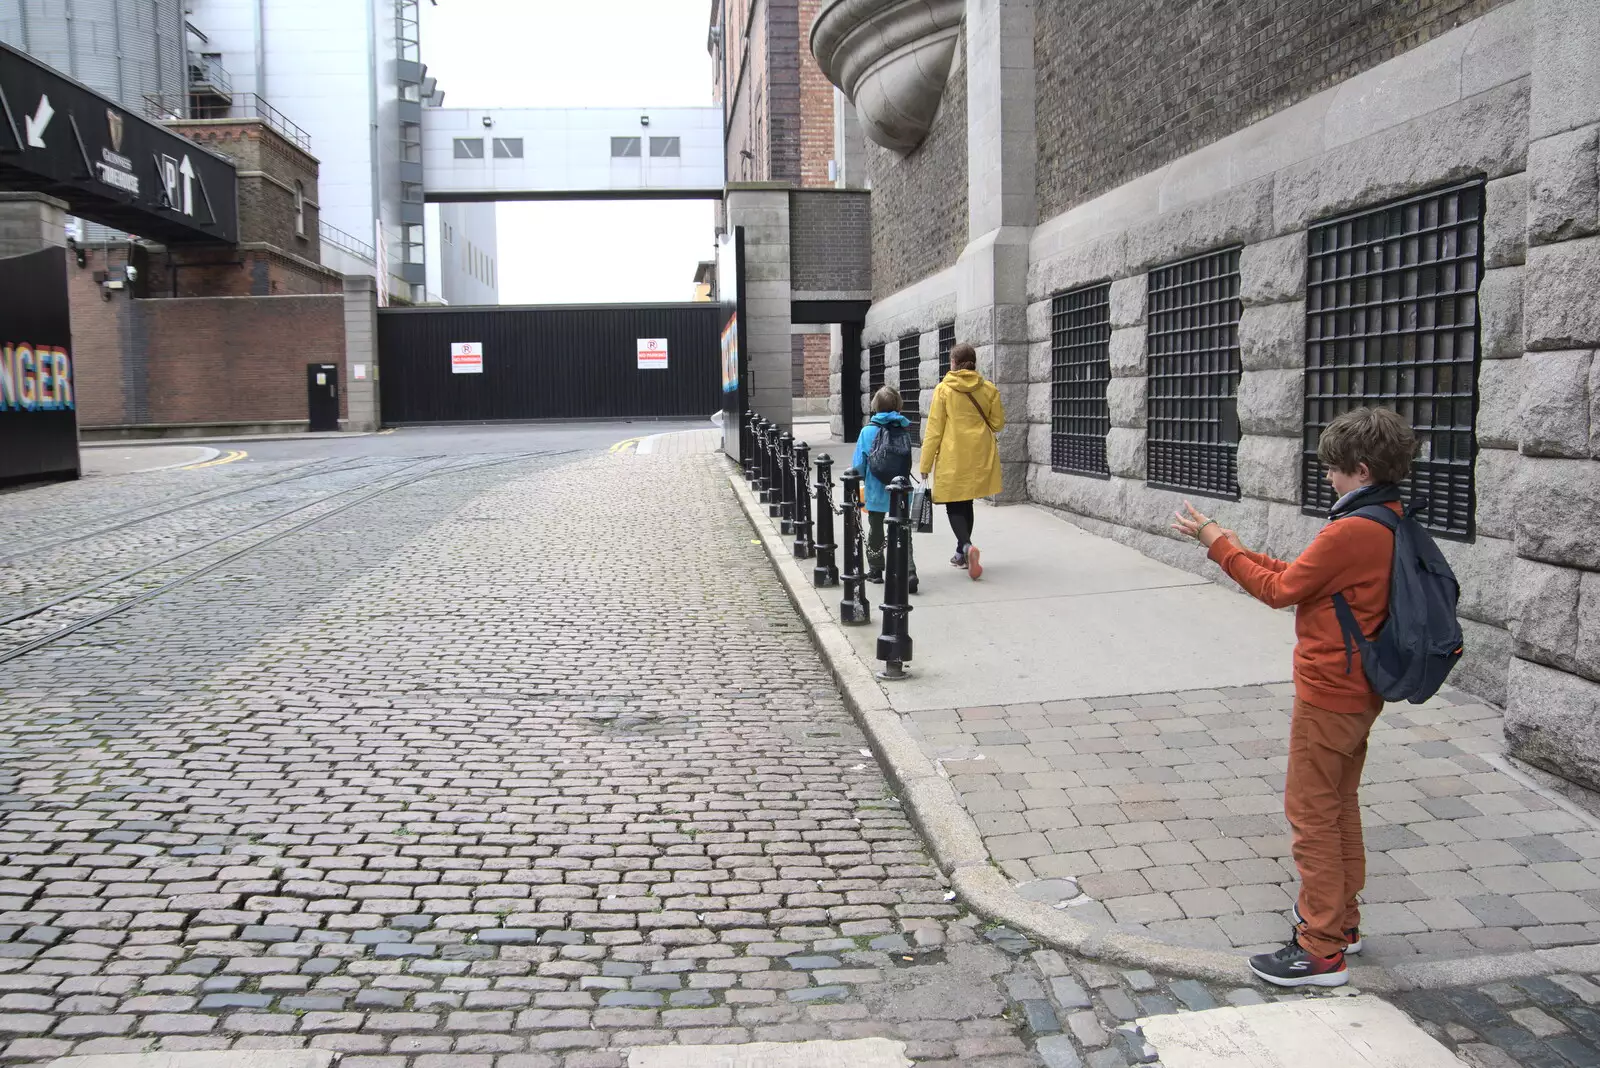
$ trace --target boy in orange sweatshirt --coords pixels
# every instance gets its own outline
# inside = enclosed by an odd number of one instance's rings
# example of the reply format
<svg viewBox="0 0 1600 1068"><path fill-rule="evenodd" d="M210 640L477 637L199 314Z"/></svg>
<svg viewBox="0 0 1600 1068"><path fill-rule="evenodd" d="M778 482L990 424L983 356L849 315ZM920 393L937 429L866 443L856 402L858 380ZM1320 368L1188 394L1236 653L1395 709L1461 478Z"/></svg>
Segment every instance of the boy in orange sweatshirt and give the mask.
<svg viewBox="0 0 1600 1068"><path fill-rule="evenodd" d="M1252 957L1249 966L1258 977L1280 986L1340 986L1348 981L1345 956L1360 950L1358 895L1365 882L1365 857L1358 793L1370 730L1384 703L1368 682L1357 656L1348 663L1332 595L1343 592L1364 634L1374 636L1387 618L1395 536L1379 522L1350 514L1362 507L1381 503L1400 514L1398 483L1408 475L1417 444L1411 428L1392 410L1358 408L1334 419L1319 438L1318 455L1339 498L1330 514L1330 522L1292 563L1247 550L1234 534L1185 503L1173 528L1202 542L1214 562L1251 595L1274 608L1296 606L1295 688L1284 808L1292 830L1292 851L1302 882L1291 940L1281 950Z"/></svg>

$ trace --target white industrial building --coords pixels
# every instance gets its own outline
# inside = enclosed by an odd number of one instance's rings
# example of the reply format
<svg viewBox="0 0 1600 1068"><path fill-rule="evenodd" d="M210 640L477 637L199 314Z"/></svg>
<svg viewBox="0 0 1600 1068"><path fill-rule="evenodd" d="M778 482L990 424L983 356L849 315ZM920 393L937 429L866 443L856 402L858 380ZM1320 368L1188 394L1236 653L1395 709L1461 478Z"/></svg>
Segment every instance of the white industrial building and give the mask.
<svg viewBox="0 0 1600 1068"><path fill-rule="evenodd" d="M0 38L129 107L146 113L220 118L247 115L285 122L309 135L311 152L320 162L319 201L324 266L380 277L380 292L408 302L495 303L498 299L494 205L430 212L424 207L423 116L442 99L422 60L417 0L76 0L0 0ZM451 239L429 226L435 214ZM436 270L430 264L430 249L441 257Z"/></svg>

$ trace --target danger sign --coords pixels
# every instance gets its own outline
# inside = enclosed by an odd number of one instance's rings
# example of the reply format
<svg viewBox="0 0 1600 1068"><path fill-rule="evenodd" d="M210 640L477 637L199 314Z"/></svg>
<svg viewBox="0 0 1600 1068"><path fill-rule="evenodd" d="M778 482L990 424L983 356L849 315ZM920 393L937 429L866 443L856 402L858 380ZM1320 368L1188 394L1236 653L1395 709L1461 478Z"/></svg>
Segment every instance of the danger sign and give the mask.
<svg viewBox="0 0 1600 1068"><path fill-rule="evenodd" d="M664 338L653 338L651 339L638 339L637 346L637 369L668 369L668 341Z"/></svg>
<svg viewBox="0 0 1600 1068"><path fill-rule="evenodd" d="M481 374L483 370L483 343L451 343L451 368L453 374Z"/></svg>

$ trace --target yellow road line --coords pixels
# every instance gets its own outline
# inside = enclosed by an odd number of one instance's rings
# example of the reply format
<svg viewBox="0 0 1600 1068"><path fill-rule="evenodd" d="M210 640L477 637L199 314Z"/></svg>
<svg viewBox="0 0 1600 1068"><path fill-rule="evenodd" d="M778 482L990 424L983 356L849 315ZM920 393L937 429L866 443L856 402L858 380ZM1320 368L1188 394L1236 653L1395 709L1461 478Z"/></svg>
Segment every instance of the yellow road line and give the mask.
<svg viewBox="0 0 1600 1068"><path fill-rule="evenodd" d="M229 450L226 454L206 462L185 466L182 470L194 470L228 464L245 458L249 454L241 450Z"/></svg>
<svg viewBox="0 0 1600 1068"><path fill-rule="evenodd" d="M639 443L642 439L641 437L634 437L618 442L609 448L609 453L616 454L625 451L630 448L636 448Z"/></svg>

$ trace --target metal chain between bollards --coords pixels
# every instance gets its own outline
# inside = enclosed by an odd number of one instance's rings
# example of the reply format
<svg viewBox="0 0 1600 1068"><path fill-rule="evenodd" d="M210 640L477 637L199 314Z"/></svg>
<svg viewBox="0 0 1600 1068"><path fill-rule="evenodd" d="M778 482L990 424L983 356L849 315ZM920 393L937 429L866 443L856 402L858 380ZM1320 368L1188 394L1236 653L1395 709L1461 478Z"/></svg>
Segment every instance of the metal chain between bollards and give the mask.
<svg viewBox="0 0 1600 1068"><path fill-rule="evenodd" d="M843 535L844 549L843 597L840 610L842 623L856 625L869 623L871 616L867 598L860 514L860 497L862 478L854 467L846 470L842 478Z"/></svg>
<svg viewBox="0 0 1600 1068"><path fill-rule="evenodd" d="M757 498L762 505L769 503L771 483L770 448L770 422L764 417L759 417L756 436Z"/></svg>
<svg viewBox="0 0 1600 1068"><path fill-rule="evenodd" d="M912 660L912 643L908 629L911 550L912 524L909 507L911 487L907 479L900 475L888 485L889 507L885 520L886 529L885 590L882 611L882 630L876 646L876 657L885 664L877 676L885 681L905 678L904 665Z"/></svg>
<svg viewBox="0 0 1600 1068"><path fill-rule="evenodd" d="M836 562L836 546L833 541L835 508L833 502L832 458L824 453L816 460L815 507L816 518L815 551L816 565L813 572L813 585L819 589L839 585L839 572Z"/></svg>
<svg viewBox="0 0 1600 1068"><path fill-rule="evenodd" d="M756 417L752 410L746 409L740 418L739 431L739 442L741 469L748 485L754 484L754 429Z"/></svg>
<svg viewBox="0 0 1600 1068"><path fill-rule="evenodd" d="M794 506L795 502L794 481L794 463L793 438L791 432L785 431L780 440L780 490L778 515L780 522L780 535L789 536L794 533Z"/></svg>
<svg viewBox="0 0 1600 1068"><path fill-rule="evenodd" d="M793 446L792 494L793 498L793 529L795 536L792 553L796 559L808 559L814 555L815 549L812 530L811 504L808 481L810 469L809 444L803 441L796 441Z"/></svg>
<svg viewBox="0 0 1600 1068"><path fill-rule="evenodd" d="M783 473L781 443L783 431L775 421L769 433L769 461L770 467L769 490L766 500L769 518L779 519L781 509Z"/></svg>

